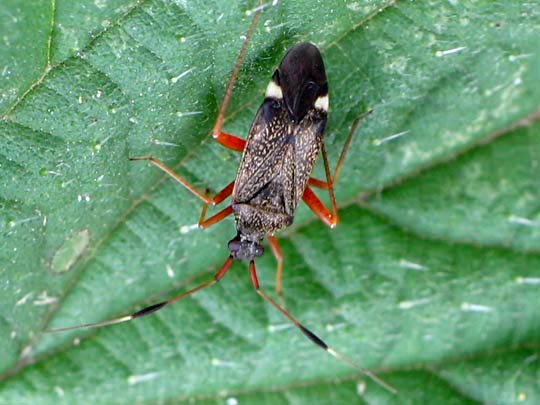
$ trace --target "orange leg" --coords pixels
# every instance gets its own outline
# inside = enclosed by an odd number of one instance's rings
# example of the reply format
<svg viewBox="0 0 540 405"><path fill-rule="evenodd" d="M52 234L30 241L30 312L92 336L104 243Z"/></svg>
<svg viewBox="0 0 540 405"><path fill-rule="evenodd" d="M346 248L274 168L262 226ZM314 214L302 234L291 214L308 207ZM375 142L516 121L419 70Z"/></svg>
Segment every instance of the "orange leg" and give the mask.
<svg viewBox="0 0 540 405"><path fill-rule="evenodd" d="M231 150L242 152L244 149L246 142L244 139L235 136L218 130L214 129L213 133L213 137L217 142Z"/></svg>
<svg viewBox="0 0 540 405"><path fill-rule="evenodd" d="M302 198L303 200L314 213L329 227L334 228L338 222L337 204L335 198L333 186L335 177L332 179L329 168L327 156L325 147L323 142L321 150L327 179L326 182L316 179L310 177L310 183L314 186L328 189L332 208L332 212L329 211L311 189L308 185L304 191ZM344 147L345 152L348 146L352 132L351 133ZM338 166L341 166L342 158L338 162ZM342 150L342 157L344 157L344 154Z"/></svg>
<svg viewBox="0 0 540 405"><path fill-rule="evenodd" d="M314 213L329 227L333 228L337 225L338 221L337 209L332 212L329 211L311 189L310 187L307 187L303 195L303 200Z"/></svg>
<svg viewBox="0 0 540 405"><path fill-rule="evenodd" d="M201 215L201 219L199 222L199 228L204 229L209 227L222 220L228 216L229 215L233 213L233 209L232 206L228 206L211 217L207 219L205 219Z"/></svg>
<svg viewBox="0 0 540 405"><path fill-rule="evenodd" d="M149 156L143 157L137 157L129 158L130 161L147 161L160 169L179 183L183 185L187 189L194 195L201 199L205 204L213 204L212 199L207 196L206 193L201 192L190 183L183 177L175 173L172 169L168 168L165 164L158 160L154 158Z"/></svg>
<svg viewBox="0 0 540 405"><path fill-rule="evenodd" d="M276 278L275 291L277 296L282 296L282 281L283 259L282 253L278 241L274 236L270 236L267 238L273 254L277 261L277 267Z"/></svg>
<svg viewBox="0 0 540 405"><path fill-rule="evenodd" d="M199 227L204 229L220 221L233 212L232 207L230 206L224 209L208 219L205 218L208 205L215 205L220 203L232 194L234 187L234 180L230 183L213 197L209 197L207 193L203 193L190 184L185 178L177 174L160 161L151 157L136 157L129 160L143 160L148 161L163 171L185 187L193 194L203 201L203 205L199 222Z"/></svg>
<svg viewBox="0 0 540 405"><path fill-rule="evenodd" d="M224 218L232 212L232 207L230 206L219 212L210 218L205 220L207 209L209 204L213 205L217 205L223 201L232 194L234 187L234 180L223 189L210 199L207 196L207 199L211 202L209 203L205 201L202 207L201 213L199 221L199 228L203 229L208 227L218 222ZM227 212L226 215L222 213ZM227 211L230 210L230 212Z"/></svg>
<svg viewBox="0 0 540 405"><path fill-rule="evenodd" d="M48 330L44 333L55 333L73 330L86 329L94 328L127 322L134 319L149 315L157 311L166 306L190 296L194 293L215 284L221 280L230 267L233 261L233 257L230 255L211 280L205 282L185 292L181 293L166 300L146 307L131 314L99 322L84 324L75 326L71 326Z"/></svg>
<svg viewBox="0 0 540 405"><path fill-rule="evenodd" d="M258 7L254 13L253 18L238 56L225 91L224 97L220 107L218 115L212 131L212 134L215 140L222 145L232 150L239 151L243 151L246 141L243 139L221 131L223 121L225 112L232 94L233 87L237 77L245 55L249 41L253 33L263 7ZM148 161L163 171L181 184L193 194L199 198L204 202L199 223L200 227L205 228L219 221L224 218L232 212L232 208L228 207L208 219L205 219L206 211L208 205L214 205L218 204L231 195L234 187L234 182L231 183L212 198L207 195L196 188L182 176L177 174L163 163L155 158L146 156L130 158L131 161L140 160Z"/></svg>
<svg viewBox="0 0 540 405"><path fill-rule="evenodd" d="M233 89L235 83L246 52L249 41L256 27L262 8L259 7L255 12L250 26L246 35L232 72L228 82L215 124L212 131L212 135L216 141L232 150L242 151L244 148L245 140L223 132L221 130L225 114Z"/></svg>
<svg viewBox="0 0 540 405"><path fill-rule="evenodd" d="M349 134L341 151L333 176L331 175L324 143L322 145L321 149L325 171L326 181L310 177L308 185L302 197L304 201L313 212L327 225L332 228L336 226L338 222L337 204L335 199L334 188L348 149L352 140L352 137L358 126L359 121L365 114L354 120ZM331 213L311 189L310 186L328 190L331 204ZM369 114L371 111L365 113Z"/></svg>
<svg viewBox="0 0 540 405"><path fill-rule="evenodd" d="M329 187L328 183L326 181L310 177L308 184L310 186L316 187L322 189L328 189Z"/></svg>

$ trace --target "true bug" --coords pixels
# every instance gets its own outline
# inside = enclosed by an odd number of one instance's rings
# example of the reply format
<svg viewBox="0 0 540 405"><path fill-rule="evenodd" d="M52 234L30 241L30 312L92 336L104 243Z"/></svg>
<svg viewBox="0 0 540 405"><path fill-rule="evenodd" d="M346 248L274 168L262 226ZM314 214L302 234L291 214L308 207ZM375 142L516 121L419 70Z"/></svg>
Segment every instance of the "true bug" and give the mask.
<svg viewBox="0 0 540 405"><path fill-rule="evenodd" d="M229 149L243 152L236 179L211 198L197 189L154 157L137 157L129 159L149 161L180 183L204 202L199 222L199 228L206 228L233 214L235 219L237 234L228 244L229 256L212 279L174 297L142 309L129 315L94 323L56 329L46 332L57 332L110 325L120 323L151 314L164 307L216 283L226 274L234 259L249 262L249 269L252 283L257 293L280 312L314 343L338 359L358 369L382 386L391 391L396 391L371 372L360 367L349 359L330 347L321 339L298 321L285 309L259 287L254 259L265 253L260 241L267 238L278 263L276 277L276 293L281 296L282 255L274 233L291 225L298 204L302 199L327 226L334 227L338 221L337 207L333 189L347 150L358 123L356 119L343 147L332 177L323 140L329 106L328 87L324 64L320 51L315 45L306 42L297 44L288 51L273 75L266 89L264 100L255 117L246 140L221 131L225 111L251 35L256 25L261 9L257 9L232 72L212 133L215 140ZM322 155L326 180L316 179L310 176L318 154ZM310 187L316 187L328 190L332 207L330 212L314 193ZM207 206L221 203L231 195L232 203L208 219L206 215Z"/></svg>

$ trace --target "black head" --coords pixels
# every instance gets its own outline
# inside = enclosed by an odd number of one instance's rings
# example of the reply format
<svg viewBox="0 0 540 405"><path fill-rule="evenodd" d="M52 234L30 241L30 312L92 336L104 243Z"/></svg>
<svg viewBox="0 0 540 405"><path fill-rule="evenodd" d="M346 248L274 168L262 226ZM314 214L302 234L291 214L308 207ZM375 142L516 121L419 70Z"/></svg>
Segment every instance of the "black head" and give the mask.
<svg viewBox="0 0 540 405"><path fill-rule="evenodd" d="M264 252L264 248L257 242L245 240L242 240L238 234L236 237L228 242L228 247L230 251L232 257L238 260L243 261L252 261L256 257L262 256Z"/></svg>
<svg viewBox="0 0 540 405"><path fill-rule="evenodd" d="M310 108L318 107L327 113L328 103L327 95L328 93L328 88L324 65L320 52L316 46L310 43L299 43L289 50L281 62L274 74L270 86L274 83L277 87L275 89L277 94L282 96L284 103L291 118L296 123L300 122Z"/></svg>

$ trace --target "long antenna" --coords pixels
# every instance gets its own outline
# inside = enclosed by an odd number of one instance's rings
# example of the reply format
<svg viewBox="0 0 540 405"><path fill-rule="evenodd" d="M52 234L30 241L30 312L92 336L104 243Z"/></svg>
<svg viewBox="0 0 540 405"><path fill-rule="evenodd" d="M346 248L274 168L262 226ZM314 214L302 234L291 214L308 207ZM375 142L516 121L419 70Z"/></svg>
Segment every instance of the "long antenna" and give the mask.
<svg viewBox="0 0 540 405"><path fill-rule="evenodd" d="M311 341L337 359L358 370L368 377L377 384L392 393L397 395L397 390L393 387L385 382L370 371L358 365L353 361L344 355L329 346L320 338L314 333L303 325L296 319L284 308L276 302L262 290L260 289L256 272L255 262L252 260L249 265L250 274L253 285L257 293L281 313Z"/></svg>
<svg viewBox="0 0 540 405"><path fill-rule="evenodd" d="M127 322L137 318L149 315L161 309L166 306L183 299L198 291L215 284L224 276L229 269L233 261L233 257L229 256L228 258L214 276L213 279L207 281L189 290L179 294L169 299L146 307L129 315L122 316L99 322L98 322L47 330L43 331L45 333L55 333L76 330L88 329L95 328Z"/></svg>
<svg viewBox="0 0 540 405"><path fill-rule="evenodd" d="M393 387L385 382L370 371L362 367L344 355L332 348L314 333L302 324L285 309L264 292L260 288L256 271L255 263L252 259L249 264L249 269L252 283L257 293L283 315L310 340L315 344L340 361L358 370L380 386L392 393L396 394L397 390ZM181 293L166 300L146 307L129 315L122 316L99 322L42 331L45 333L56 333L68 331L96 328L127 322L137 318L149 315L173 303L188 297L196 292L213 285L220 281L228 271L233 262L233 257L229 256L211 280L206 281L191 289Z"/></svg>

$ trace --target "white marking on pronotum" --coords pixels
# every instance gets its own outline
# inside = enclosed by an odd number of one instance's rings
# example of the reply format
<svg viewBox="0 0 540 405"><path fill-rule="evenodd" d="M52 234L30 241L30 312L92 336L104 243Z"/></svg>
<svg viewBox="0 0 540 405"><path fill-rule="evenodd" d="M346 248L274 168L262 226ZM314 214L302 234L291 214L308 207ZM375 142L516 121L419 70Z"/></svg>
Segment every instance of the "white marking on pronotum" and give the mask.
<svg viewBox="0 0 540 405"><path fill-rule="evenodd" d="M16 306L19 306L25 304L30 298L33 294L33 292L29 292L16 302Z"/></svg>
<svg viewBox="0 0 540 405"><path fill-rule="evenodd" d="M438 51L436 52L436 56L439 57L445 56L459 52L467 48L463 46L464 47L458 47L443 51Z"/></svg>
<svg viewBox="0 0 540 405"><path fill-rule="evenodd" d="M536 285L540 284L540 278L536 277L522 277L520 276L516 278L516 282L519 284L529 284Z"/></svg>
<svg viewBox="0 0 540 405"><path fill-rule="evenodd" d="M178 76L174 77L170 80L173 84L193 71L195 69L192 67L187 70L179 74Z"/></svg>
<svg viewBox="0 0 540 405"><path fill-rule="evenodd" d="M429 271L429 268L420 264L406 260L407 259L401 259L399 263L399 266L405 268L411 269L419 271Z"/></svg>
<svg viewBox="0 0 540 405"><path fill-rule="evenodd" d="M511 215L508 219L509 222L521 225L530 226L540 226L540 221L536 221L528 219L528 218Z"/></svg>
<svg viewBox="0 0 540 405"><path fill-rule="evenodd" d="M161 374L158 372L153 372L149 373L140 375L132 375L128 377L127 381L129 385L133 385L152 380L157 378Z"/></svg>
<svg viewBox="0 0 540 405"><path fill-rule="evenodd" d="M265 92L265 97L267 98L282 99L283 95L281 87L278 85L272 80L268 83L268 85Z"/></svg>
<svg viewBox="0 0 540 405"><path fill-rule="evenodd" d="M406 130L386 137L381 139L376 139L373 141L374 145L378 146L386 142L394 140L400 137L409 133L409 130Z"/></svg>
<svg viewBox="0 0 540 405"><path fill-rule="evenodd" d="M407 310L417 306L424 305L428 304L432 300L427 298L426 298L421 299L408 301L402 301L398 304L398 308Z"/></svg>
<svg viewBox="0 0 540 405"><path fill-rule="evenodd" d="M461 308L463 311L472 312L490 312L494 310L494 308L493 307L477 304L473 304L465 302L461 304Z"/></svg>
<svg viewBox="0 0 540 405"><path fill-rule="evenodd" d="M317 98L314 104L314 107L317 109L324 110L322 111L328 112L329 106L329 100L328 95L324 95Z"/></svg>

